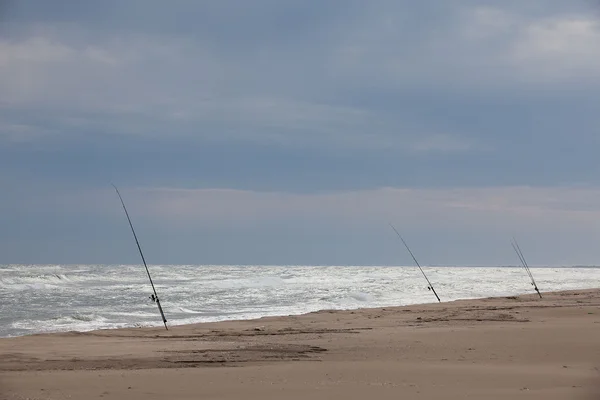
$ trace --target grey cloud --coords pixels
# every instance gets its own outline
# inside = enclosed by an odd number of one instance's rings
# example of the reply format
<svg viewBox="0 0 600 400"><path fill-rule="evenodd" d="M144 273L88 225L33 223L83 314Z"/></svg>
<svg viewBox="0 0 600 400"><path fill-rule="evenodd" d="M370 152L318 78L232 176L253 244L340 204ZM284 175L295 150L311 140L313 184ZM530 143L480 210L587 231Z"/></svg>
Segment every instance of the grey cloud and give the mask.
<svg viewBox="0 0 600 400"><path fill-rule="evenodd" d="M194 227L206 225L224 226L234 222L238 224L262 224L268 221L293 221L300 219L317 223L355 223L359 225L384 225L391 221L402 221L402 225L414 226L421 225L433 228L454 220L458 228L522 229L529 226L544 230L548 227L565 226L595 229L600 219L600 208L597 200L600 196L598 188L580 187L547 187L505 186L504 187L478 188L424 189L386 187L369 190L345 191L303 194L226 189L189 189L141 187L122 187L121 191L129 203L135 204L135 216L173 227ZM26 204L33 212L43 207L50 211L61 208L84 214L94 213L100 216L117 215L122 211L117 207L113 207L114 193L111 188L97 190L52 192L38 198L30 198Z"/></svg>
<svg viewBox="0 0 600 400"><path fill-rule="evenodd" d="M0 39L0 101L18 109L51 109L65 130L78 128L135 134L168 134L236 140L255 140L275 143L318 146L331 143L380 148L392 147L408 140L413 150L467 150L476 146L466 132L446 132L446 128L405 116L401 111L381 112L382 103L371 106L352 105L347 93L368 91L375 99L382 90L409 91L416 87L449 90L468 96L474 91L510 90L517 93L525 83L549 87L562 82L595 83L598 77L600 30L594 20L578 12L579 5L566 6L554 1L541 3L503 2L441 2L419 3L404 1L310 3L297 1L285 3L265 0L249 4L220 2L101 2L84 9L78 2L56 2L51 6L29 1L11 5L10 19L24 23L23 35ZM545 41L567 40L571 46L547 47ZM13 127L22 123L14 120L8 122Z"/></svg>

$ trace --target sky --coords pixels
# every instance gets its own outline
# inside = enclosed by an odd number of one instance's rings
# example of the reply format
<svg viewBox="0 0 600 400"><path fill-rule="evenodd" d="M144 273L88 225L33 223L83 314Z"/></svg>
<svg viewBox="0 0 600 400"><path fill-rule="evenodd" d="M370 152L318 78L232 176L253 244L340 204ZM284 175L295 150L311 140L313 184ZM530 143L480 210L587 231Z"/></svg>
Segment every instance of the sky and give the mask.
<svg viewBox="0 0 600 400"><path fill-rule="evenodd" d="M530 265L600 265L600 165L600 2L589 0L421 0L202 0L103 0L0 0L0 263L84 264L141 262L112 182L120 188L149 264L412 265L412 260L388 224L398 228L422 265L518 265L509 241L515 235Z"/></svg>

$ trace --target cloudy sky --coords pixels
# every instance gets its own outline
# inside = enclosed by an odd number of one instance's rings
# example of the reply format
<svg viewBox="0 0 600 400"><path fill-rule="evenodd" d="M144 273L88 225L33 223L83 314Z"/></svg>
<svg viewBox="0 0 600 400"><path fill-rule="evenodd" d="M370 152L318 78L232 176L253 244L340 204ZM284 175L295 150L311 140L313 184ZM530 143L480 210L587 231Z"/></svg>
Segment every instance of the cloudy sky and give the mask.
<svg viewBox="0 0 600 400"><path fill-rule="evenodd" d="M515 234L531 265L600 264L600 3L590 0L455 0L235 0L102 0L0 0L0 263L138 263L139 258L124 215L111 183L120 186L149 263L411 265L411 260L387 222L395 224L423 265L517 265L509 240Z"/></svg>

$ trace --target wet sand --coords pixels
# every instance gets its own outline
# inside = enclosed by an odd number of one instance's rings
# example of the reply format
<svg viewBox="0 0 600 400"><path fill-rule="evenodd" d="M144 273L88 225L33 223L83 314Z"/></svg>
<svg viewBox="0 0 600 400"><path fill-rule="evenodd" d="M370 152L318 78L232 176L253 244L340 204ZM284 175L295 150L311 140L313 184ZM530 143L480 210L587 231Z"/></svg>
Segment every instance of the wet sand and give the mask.
<svg viewBox="0 0 600 400"><path fill-rule="evenodd" d="M458 301L445 303L347 311L321 311L300 316L272 317L248 321L233 321L171 327L169 331L159 328L139 328L37 335L0 339L0 399L145 399L343 399L477 399L600 399L600 290L583 290L543 294L543 300L534 295Z"/></svg>

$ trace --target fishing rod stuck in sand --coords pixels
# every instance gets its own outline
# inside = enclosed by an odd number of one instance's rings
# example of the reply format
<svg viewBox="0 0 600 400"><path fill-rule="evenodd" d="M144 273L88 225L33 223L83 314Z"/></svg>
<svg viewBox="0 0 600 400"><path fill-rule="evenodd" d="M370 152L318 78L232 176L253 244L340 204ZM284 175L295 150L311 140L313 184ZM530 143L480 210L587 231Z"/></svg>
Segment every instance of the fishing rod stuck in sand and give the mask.
<svg viewBox="0 0 600 400"><path fill-rule="evenodd" d="M112 186L114 187L123 207L132 232L136 243L145 268L154 294L150 297L157 305L163 321L166 330L168 330L167 321L161 306L160 301L153 282L148 268L140 245L136 234L124 202L122 197L119 192L116 186L113 184Z"/></svg>
<svg viewBox="0 0 600 400"><path fill-rule="evenodd" d="M528 265L520 248L515 238L513 236L511 244L514 250L517 254L523 266L527 273L530 278L532 286L534 286L535 291L537 292L540 298L542 298L542 296L537 286L533 276Z"/></svg>
<svg viewBox="0 0 600 400"><path fill-rule="evenodd" d="M441 301L433 286L426 275L415 257L405 241L404 240L400 234L392 224L390 222L390 226L402 242L410 254L414 261L426 280L428 284L428 289L432 290L434 294L438 301L438 302L442 302Z"/></svg>

